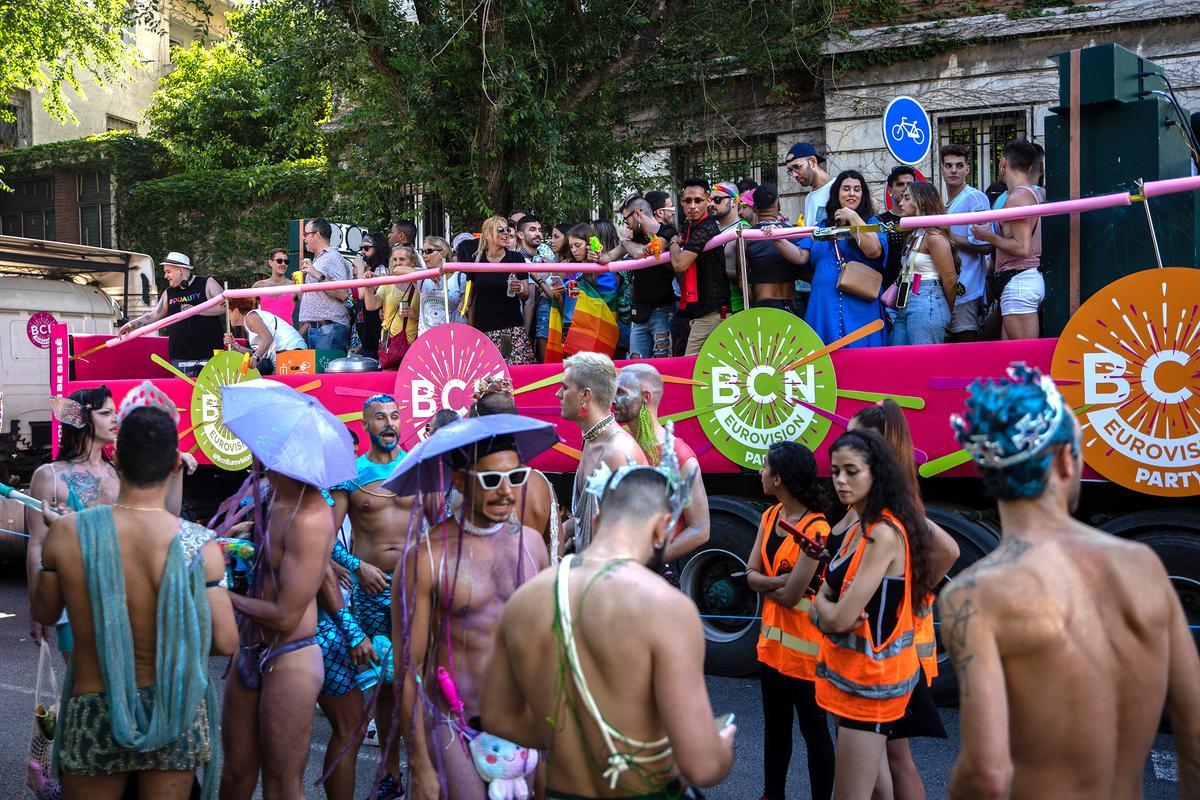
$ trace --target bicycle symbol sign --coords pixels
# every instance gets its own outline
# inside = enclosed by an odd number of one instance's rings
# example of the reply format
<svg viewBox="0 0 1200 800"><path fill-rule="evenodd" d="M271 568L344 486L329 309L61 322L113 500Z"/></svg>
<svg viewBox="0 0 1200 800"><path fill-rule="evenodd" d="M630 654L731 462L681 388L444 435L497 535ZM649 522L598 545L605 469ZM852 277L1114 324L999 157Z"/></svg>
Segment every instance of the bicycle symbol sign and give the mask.
<svg viewBox="0 0 1200 800"><path fill-rule="evenodd" d="M928 115L920 104L909 96L898 96L889 103L883 115L883 138L888 150L896 160L904 164L914 165L921 163L928 155L931 142L931 128Z"/></svg>

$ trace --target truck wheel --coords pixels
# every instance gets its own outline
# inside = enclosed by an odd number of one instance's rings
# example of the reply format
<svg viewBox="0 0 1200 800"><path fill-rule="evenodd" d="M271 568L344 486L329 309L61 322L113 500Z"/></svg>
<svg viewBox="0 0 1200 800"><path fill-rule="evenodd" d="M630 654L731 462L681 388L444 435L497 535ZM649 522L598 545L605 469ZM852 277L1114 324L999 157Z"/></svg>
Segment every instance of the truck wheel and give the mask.
<svg viewBox="0 0 1200 800"><path fill-rule="evenodd" d="M998 544L998 539L994 533L978 521L971 519L967 509L932 504L926 507L926 516L939 525L954 537L960 548L959 558L949 571L947 580L951 582L956 575L982 558ZM950 659L942 644L940 634L940 613L939 604L935 602L933 611L934 615L938 658L938 675L934 680L931 690L935 702L940 706L952 706L958 703L958 682Z"/></svg>
<svg viewBox="0 0 1200 800"><path fill-rule="evenodd" d="M744 519L729 513L712 513L711 518L710 538L704 546L687 557L680 572L680 589L691 598L699 610L706 640L705 671L718 676L740 677L752 674L758 668L756 650L761 612L759 595L748 587L745 576L747 558L754 545L757 528Z"/></svg>

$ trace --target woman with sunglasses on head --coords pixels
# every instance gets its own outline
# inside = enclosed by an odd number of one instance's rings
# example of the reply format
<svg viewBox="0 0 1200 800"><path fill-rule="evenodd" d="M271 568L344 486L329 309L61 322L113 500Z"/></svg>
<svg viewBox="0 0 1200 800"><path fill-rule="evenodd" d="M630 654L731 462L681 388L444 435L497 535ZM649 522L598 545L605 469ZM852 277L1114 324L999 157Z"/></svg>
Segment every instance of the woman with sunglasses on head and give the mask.
<svg viewBox="0 0 1200 800"><path fill-rule="evenodd" d="M834 783L834 745L830 736L826 713L816 702L814 690L816 658L822 635L809 619L807 613L824 568L782 524L786 522L818 545L826 545L830 529L825 514L831 504L823 486L818 482L816 458L805 446L786 440L770 445L760 474L764 494L780 501L764 512L746 570L747 585L763 596L762 619L758 649L764 720L763 756L764 774L763 800L784 800L792 747L793 708L806 746L811 793L813 800L830 800Z"/></svg>
<svg viewBox="0 0 1200 800"><path fill-rule="evenodd" d="M929 592L915 608L914 633L923 679L915 687L904 717L896 724L887 741L887 769L881 769L876 796L890 796L897 800L925 800L924 782L916 768L908 742L913 737L948 738L928 688L938 673L936 642L932 610L935 595ZM894 400L886 399L878 403L861 408L851 419L847 430L873 430L884 438L897 458L905 478L911 487L919 511L924 517L925 511L921 500L918 473L910 430L902 409ZM940 527L926 518L931 533L930 552L932 574L940 581L958 559L959 547L953 537ZM836 539L858 521L857 513L851 508L834 529Z"/></svg>
<svg viewBox="0 0 1200 800"><path fill-rule="evenodd" d="M379 312L382 320L382 340L375 344L380 349L381 367L389 369L399 365L392 365L383 350L391 350L386 344L389 337L404 335L409 345L417 338L420 298L419 290L414 282L380 285L364 291L364 306L367 311ZM410 246L397 246L390 251L389 270L391 275L402 275L414 272L418 266L416 253ZM399 351L407 350L407 345L401 345Z"/></svg>
<svg viewBox="0 0 1200 800"><path fill-rule="evenodd" d="M475 262L513 264L512 272L476 272L468 274L468 318L471 325L483 333L496 344L505 360L510 365L534 364L534 354L524 317L522 303L531 297L531 287L527 272L519 266L527 264L522 256L509 248L515 237L515 232L505 217L493 216L484 221L475 257Z"/></svg>
<svg viewBox="0 0 1200 800"><path fill-rule="evenodd" d="M831 470L838 498L858 515L826 569L825 584L815 596L809 618L824 635L819 646L815 692L818 705L838 717L835 782L837 800L868 800L875 791L885 760L887 738L896 728L921 677L919 656L915 642L915 611L937 582L931 555L931 534L914 491L890 445L879 434L869 430L853 430L842 434L830 448Z"/></svg>
<svg viewBox="0 0 1200 800"><path fill-rule="evenodd" d="M446 322L460 323L465 321L459 311L466 280L466 273L458 272L442 273L437 279L425 279L421 281L418 326L418 336L431 328ZM439 236L427 236L423 239L419 253L424 269L439 269L450 259L451 249L449 242Z"/></svg>
<svg viewBox="0 0 1200 800"><path fill-rule="evenodd" d="M378 307L368 308L365 295L374 292L370 288L358 290L354 290L355 324L361 345L360 353L365 356L377 359L382 332L382 321ZM353 260L356 278L379 277L388 274L391 251L391 246L383 234L368 234L364 238L358 254Z"/></svg>

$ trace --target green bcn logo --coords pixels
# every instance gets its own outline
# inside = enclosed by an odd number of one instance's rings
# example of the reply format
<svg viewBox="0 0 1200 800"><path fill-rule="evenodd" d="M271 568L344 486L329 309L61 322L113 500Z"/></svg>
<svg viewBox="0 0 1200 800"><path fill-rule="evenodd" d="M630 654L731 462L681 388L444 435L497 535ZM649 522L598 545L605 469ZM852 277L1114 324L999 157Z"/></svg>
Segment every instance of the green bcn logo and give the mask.
<svg viewBox="0 0 1200 800"><path fill-rule="evenodd" d="M223 425L221 413L221 387L262 377L257 370L249 369L244 376L241 369L243 357L240 353L226 351L217 354L204 366L195 382L190 405L190 413L196 441L202 451L214 465L229 471L245 469L251 465L252 457L247 446Z"/></svg>
<svg viewBox="0 0 1200 800"><path fill-rule="evenodd" d="M828 354L811 359L811 355L825 346L817 334L799 318L782 310L762 308L742 312L723 321L707 339L694 365L693 399L701 428L719 452L740 466L755 470L762 468L767 449L778 441L795 441L814 451L829 431L830 419L820 411L832 412L836 406L837 390L832 360Z"/></svg>

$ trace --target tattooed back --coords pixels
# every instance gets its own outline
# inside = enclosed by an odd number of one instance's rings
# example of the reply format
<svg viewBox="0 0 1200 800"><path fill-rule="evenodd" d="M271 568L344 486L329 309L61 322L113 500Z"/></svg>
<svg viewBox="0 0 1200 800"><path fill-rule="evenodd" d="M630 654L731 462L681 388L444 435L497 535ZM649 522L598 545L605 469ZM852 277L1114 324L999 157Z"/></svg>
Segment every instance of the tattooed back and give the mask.
<svg viewBox="0 0 1200 800"><path fill-rule="evenodd" d="M1170 681L1172 647L1188 646L1193 666L1196 654L1163 565L1150 549L1099 532L1070 520L1036 531L1006 531L1001 547L962 575L943 593L941 631L959 675L964 747L952 781L953 796L969 796L965 787L990 768L993 777L1007 769L1013 798L1140 798L1143 769L1159 724Z"/></svg>

